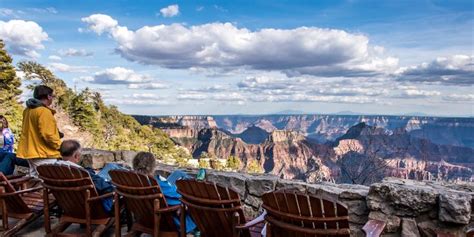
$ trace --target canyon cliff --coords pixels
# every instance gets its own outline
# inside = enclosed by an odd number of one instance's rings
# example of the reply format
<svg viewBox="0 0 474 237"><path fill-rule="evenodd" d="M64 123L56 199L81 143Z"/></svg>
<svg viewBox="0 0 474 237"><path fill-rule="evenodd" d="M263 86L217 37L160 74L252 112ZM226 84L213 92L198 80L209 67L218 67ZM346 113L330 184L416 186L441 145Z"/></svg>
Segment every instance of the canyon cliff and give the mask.
<svg viewBox="0 0 474 237"><path fill-rule="evenodd" d="M474 122L466 118L450 118L375 116L271 115L267 116L241 116L211 116L137 117L140 122L160 127L179 145L186 147L197 159L202 152L221 158L226 158L233 155L241 159L241 169L245 170L250 161L255 160L265 171L285 179L300 179L308 182L323 181L333 181L347 183L368 184L379 181L385 177L390 176L420 180L473 180L474 152L472 145L472 135L468 133L473 130Z"/></svg>

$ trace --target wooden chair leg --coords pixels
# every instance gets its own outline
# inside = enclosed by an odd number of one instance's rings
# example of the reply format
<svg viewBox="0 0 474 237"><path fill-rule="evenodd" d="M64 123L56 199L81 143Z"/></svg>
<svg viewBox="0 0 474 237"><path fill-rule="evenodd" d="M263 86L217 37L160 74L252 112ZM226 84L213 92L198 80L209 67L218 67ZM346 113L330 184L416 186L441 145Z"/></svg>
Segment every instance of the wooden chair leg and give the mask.
<svg viewBox="0 0 474 237"><path fill-rule="evenodd" d="M114 207L115 225L115 235L116 237L120 237L121 235L120 215L120 210L119 197L117 193L114 193Z"/></svg>
<svg viewBox="0 0 474 237"><path fill-rule="evenodd" d="M186 237L186 213L184 204L181 204L180 213L180 237Z"/></svg>
<svg viewBox="0 0 474 237"><path fill-rule="evenodd" d="M125 212L127 220L127 231L131 231L133 223L133 219L132 215L130 211L126 205L125 203Z"/></svg>
<svg viewBox="0 0 474 237"><path fill-rule="evenodd" d="M86 190L85 194L85 198L84 203L85 201L85 206L86 224L86 234L87 236L91 236L92 232L91 221L90 204L88 201L90 197L90 191L88 190Z"/></svg>
<svg viewBox="0 0 474 237"><path fill-rule="evenodd" d="M268 223L266 225L266 236L268 237L272 237L273 236L272 233L271 229L271 225L272 224Z"/></svg>
<svg viewBox="0 0 474 237"><path fill-rule="evenodd" d="M12 236L24 227L29 224L36 219L36 218L40 216L36 214L32 214L29 218L19 220L13 227L5 232L4 232L2 236L7 237Z"/></svg>
<svg viewBox="0 0 474 237"><path fill-rule="evenodd" d="M160 227L161 216L158 212L158 211L160 207L159 201L160 200L156 199L154 201L154 226L153 237L159 237Z"/></svg>
<svg viewBox="0 0 474 237"><path fill-rule="evenodd" d="M47 188L44 188L43 190L43 194L44 210L43 208L44 216L44 226L46 234L51 233L51 226L49 212L49 193Z"/></svg>
<svg viewBox="0 0 474 237"><path fill-rule="evenodd" d="M236 212L235 211L232 217L232 225L233 237L239 237L240 235L240 231L237 230L236 226L240 225L239 224L239 214Z"/></svg>
<svg viewBox="0 0 474 237"><path fill-rule="evenodd" d="M8 213L6 203L4 199L1 199L0 202L2 209L2 222L3 228L4 230L8 230L9 229L8 218Z"/></svg>

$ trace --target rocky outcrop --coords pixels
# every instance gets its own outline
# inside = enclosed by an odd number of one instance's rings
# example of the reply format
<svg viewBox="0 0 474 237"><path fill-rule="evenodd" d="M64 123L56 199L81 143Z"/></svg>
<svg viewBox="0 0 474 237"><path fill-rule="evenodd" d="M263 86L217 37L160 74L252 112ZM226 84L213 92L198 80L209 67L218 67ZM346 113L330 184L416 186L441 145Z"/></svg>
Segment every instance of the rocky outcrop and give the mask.
<svg viewBox="0 0 474 237"><path fill-rule="evenodd" d="M286 179L301 179L309 182L335 180L341 182L368 184L379 181L385 177L396 177L420 180L469 180L474 179L473 169L459 164L473 164L474 150L469 148L434 144L428 141L412 137L405 130L399 129L393 132L380 128L361 123L349 129L349 131L334 142L323 144L314 143L299 132L283 130L274 130L260 144L249 144L232 134L216 129L202 129L198 131L190 128L178 129L165 129L165 131L178 145L183 146L190 150L195 158L199 157L202 152L224 159L232 155L241 158L243 169L253 160L262 166L266 173L273 174ZM254 126L249 133L257 133L261 135L263 130ZM253 141L263 139L256 137Z"/></svg>
<svg viewBox="0 0 474 237"><path fill-rule="evenodd" d="M232 155L240 158L244 169L253 159L263 167L266 173L274 174L287 179L305 179L306 175L319 176L318 180L329 180L331 177L331 169L325 165L326 160L321 157L315 156L315 149L324 154L330 152L328 147L311 144L306 141L304 136L296 132L286 131L274 131L270 133L264 142L259 144L247 144L242 139L234 137L217 129L203 129L198 132L190 129L185 129L181 132L177 129L166 129L165 131L177 144L190 150L195 158L198 158L202 152L206 152L210 155L225 159ZM319 162L318 170L313 168L310 164L316 158ZM192 135L187 138L186 134ZM311 170L311 175L307 172Z"/></svg>
<svg viewBox="0 0 474 237"><path fill-rule="evenodd" d="M252 126L248 128L243 132L234 136L241 138L245 143L249 144L259 144L264 142L268 137L270 133L261 128L257 126Z"/></svg>

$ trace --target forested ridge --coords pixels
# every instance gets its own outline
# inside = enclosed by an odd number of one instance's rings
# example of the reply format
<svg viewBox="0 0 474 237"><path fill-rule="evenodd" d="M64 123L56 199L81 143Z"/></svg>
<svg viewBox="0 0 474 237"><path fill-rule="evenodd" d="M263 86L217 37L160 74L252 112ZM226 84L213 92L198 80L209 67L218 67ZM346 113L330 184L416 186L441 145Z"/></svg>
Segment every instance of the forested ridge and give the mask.
<svg viewBox="0 0 474 237"><path fill-rule="evenodd" d="M67 86L65 82L44 66L34 61L23 61L17 64L17 68L13 65L11 56L6 52L4 43L0 39L0 114L5 115L10 123L11 128L19 140L21 128L22 112L24 105L20 100L21 91L20 87L22 83L27 85L27 90L33 90L34 86L38 84L46 85L54 89L54 93L56 97L53 107L59 113L67 115L70 121L82 131L90 134L93 141L87 142L91 148L111 150L122 150L151 151L160 159L167 159L182 160L190 157L186 151L177 147L162 130L146 125L141 125L131 116L121 113L115 105L106 105L100 93L87 88L81 91L75 91ZM18 77L16 71L21 71L24 75L23 79Z"/></svg>

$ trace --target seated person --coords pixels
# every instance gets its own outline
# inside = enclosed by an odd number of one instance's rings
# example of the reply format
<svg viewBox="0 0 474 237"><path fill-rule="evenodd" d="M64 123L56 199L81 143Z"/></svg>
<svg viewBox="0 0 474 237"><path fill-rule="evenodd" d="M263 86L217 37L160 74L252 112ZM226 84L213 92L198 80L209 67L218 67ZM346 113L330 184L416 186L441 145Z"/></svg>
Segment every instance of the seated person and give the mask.
<svg viewBox="0 0 474 237"><path fill-rule="evenodd" d="M79 142L74 140L66 140L61 143L60 149L60 153L62 157L62 160L57 160L54 164L61 164L78 167L85 169L90 175L92 180L99 195L101 195L115 191L113 185L102 177L96 174L92 168L85 168L78 165L81 159L81 147ZM110 213L113 208L113 197L111 197L102 199L102 204L106 212Z"/></svg>
<svg viewBox="0 0 474 237"><path fill-rule="evenodd" d="M26 167L29 167L28 161L20 158L17 158L15 153L5 152L0 151L0 172L1 172L5 175L11 175L13 174L15 169L15 165Z"/></svg>
<svg viewBox="0 0 474 237"><path fill-rule="evenodd" d="M160 186L162 192L165 197L167 204L172 206L181 204L180 200L181 196L177 191L177 188L175 184L176 180L190 178L185 172L178 170L169 175L168 180L160 176L155 176L155 178L158 182ZM152 153L146 152L139 152L134 158L132 162L133 164L133 170L143 174L148 175L154 176L154 172L156 165L156 159ZM189 215L186 215L186 232L189 233L195 229L196 227L195 223ZM179 218L175 216L174 219L176 225L179 226Z"/></svg>
<svg viewBox="0 0 474 237"><path fill-rule="evenodd" d="M0 171L5 175L11 175L14 173L15 165L29 167L27 160L17 158L14 152L14 146L15 140L14 135L10 129L8 123L7 118L0 114Z"/></svg>

